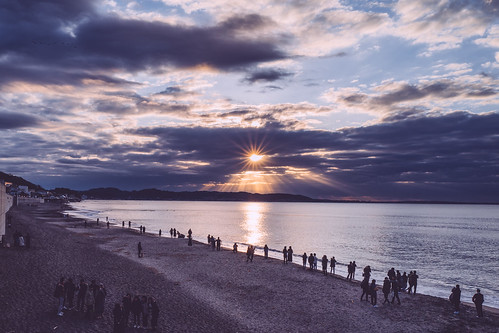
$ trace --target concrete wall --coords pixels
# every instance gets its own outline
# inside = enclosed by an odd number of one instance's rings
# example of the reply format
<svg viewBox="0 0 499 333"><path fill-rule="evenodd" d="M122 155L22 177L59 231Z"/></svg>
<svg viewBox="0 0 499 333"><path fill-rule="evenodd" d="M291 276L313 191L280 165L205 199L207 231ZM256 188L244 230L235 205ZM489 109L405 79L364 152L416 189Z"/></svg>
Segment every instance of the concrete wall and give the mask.
<svg viewBox="0 0 499 333"><path fill-rule="evenodd" d="M19 196L16 198L17 202L16 204L19 206L20 205L36 205L44 203L44 199L42 198L21 197L20 197Z"/></svg>
<svg viewBox="0 0 499 333"><path fill-rule="evenodd" d="M6 192L6 188L2 181L1 183L0 181L0 236L1 236L5 235L6 221L6 214L7 212L13 204L13 198L12 196L7 194Z"/></svg>

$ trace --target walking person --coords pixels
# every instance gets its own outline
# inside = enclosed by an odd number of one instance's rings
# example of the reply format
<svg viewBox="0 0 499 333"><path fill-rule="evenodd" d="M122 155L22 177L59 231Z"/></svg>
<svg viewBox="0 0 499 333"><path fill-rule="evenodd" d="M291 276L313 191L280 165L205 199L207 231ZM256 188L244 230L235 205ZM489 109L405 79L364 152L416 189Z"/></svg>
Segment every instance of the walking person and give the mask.
<svg viewBox="0 0 499 333"><path fill-rule="evenodd" d="M336 262L337 262L334 256L333 255L330 261L330 264L331 274L335 275L335 270Z"/></svg>
<svg viewBox="0 0 499 333"><path fill-rule="evenodd" d="M484 297L482 293L481 295L480 289L477 288L476 290L476 294L472 297L472 300L475 305L477 313L477 318L479 318L483 317L483 314L482 305L484 302Z"/></svg>
<svg viewBox="0 0 499 333"><path fill-rule="evenodd" d="M460 302L461 292L460 287L461 286L457 285L452 289L451 295L449 297L450 302L453 304L454 308L454 314L459 314L460 310Z"/></svg>
<svg viewBox="0 0 499 333"><path fill-rule="evenodd" d="M142 247L141 242L138 242L138 256L139 258L143 257L142 251Z"/></svg>
<svg viewBox="0 0 499 333"><path fill-rule="evenodd" d="M64 286L64 278L61 277L59 281L56 285L54 293L54 297L58 300L58 307L57 314L58 316L62 316L64 315L63 311L64 303L64 297L65 293Z"/></svg>
<svg viewBox="0 0 499 333"><path fill-rule="evenodd" d="M414 271L412 276L414 291L413 295L414 294L415 296L417 287L418 276L416 272L417 271Z"/></svg>
<svg viewBox="0 0 499 333"><path fill-rule="evenodd" d="M238 246L236 242L235 242L233 246L233 253L237 253L238 251Z"/></svg>

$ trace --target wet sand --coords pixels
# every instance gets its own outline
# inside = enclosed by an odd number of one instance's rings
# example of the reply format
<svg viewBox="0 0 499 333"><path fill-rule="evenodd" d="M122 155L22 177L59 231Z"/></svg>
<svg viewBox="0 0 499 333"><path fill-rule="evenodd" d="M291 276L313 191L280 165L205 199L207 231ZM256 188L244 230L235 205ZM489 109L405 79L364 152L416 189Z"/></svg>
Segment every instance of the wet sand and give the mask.
<svg viewBox="0 0 499 333"><path fill-rule="evenodd" d="M92 221L85 229L83 220L65 218L58 212L63 208L56 204L46 204L35 207L17 207L12 210L13 224L7 231L7 240L12 242L12 234L16 229L23 233L30 232L32 239L32 248L0 248L0 310L3 318L0 322L0 332L112 332L112 307L127 293L156 296L160 309L158 331L163 332L448 332L499 332L499 316L496 311L485 311L485 318L477 318L473 307L463 305L460 315L454 315L451 304L446 300L430 296L400 294L402 305L381 305L383 298L382 291L378 292L378 307L374 308L368 302L360 301L361 290L358 282L348 282L341 278L302 269L299 265L284 265L280 260L257 257L247 264L244 252L235 254L228 250L214 251L206 244L196 242L187 247L187 239L141 235L135 230L119 227L106 228L102 220L98 226ZM104 284L108 291L103 319L86 320L76 311L67 311L63 317L56 316L57 302L52 294L59 277L72 277L75 282L83 278L88 282L93 279ZM145 257L137 258L137 244L142 241ZM145 330L129 328L126 332L142 332Z"/></svg>

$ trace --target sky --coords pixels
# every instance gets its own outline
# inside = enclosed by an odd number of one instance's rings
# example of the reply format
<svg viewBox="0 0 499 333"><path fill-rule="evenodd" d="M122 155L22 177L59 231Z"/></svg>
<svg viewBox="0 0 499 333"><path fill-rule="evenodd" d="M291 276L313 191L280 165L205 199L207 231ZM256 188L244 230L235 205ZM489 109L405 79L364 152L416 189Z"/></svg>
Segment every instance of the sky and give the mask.
<svg viewBox="0 0 499 333"><path fill-rule="evenodd" d="M94 0L22 0L1 2L0 17L0 170L26 179L48 189L63 187L79 190L101 187L115 187L125 190L156 189L178 191L236 191L301 194L320 199L389 201L414 200L473 202L499 202L499 0L405 0L393 1L289 0L146 0L142 1Z"/></svg>

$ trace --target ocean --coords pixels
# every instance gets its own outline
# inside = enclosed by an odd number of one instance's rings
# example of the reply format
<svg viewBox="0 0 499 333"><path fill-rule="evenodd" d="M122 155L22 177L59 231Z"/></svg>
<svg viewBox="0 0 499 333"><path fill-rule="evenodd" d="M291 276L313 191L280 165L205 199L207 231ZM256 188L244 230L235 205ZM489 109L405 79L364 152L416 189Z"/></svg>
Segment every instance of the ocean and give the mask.
<svg viewBox="0 0 499 333"><path fill-rule="evenodd" d="M191 229L195 240L206 242L208 234L221 238L223 247L231 248L234 242L238 242L240 251L245 251L247 243L257 246L256 254L263 254L263 247L266 243L270 249L270 256L281 259L283 246L292 246L295 254L294 262L301 265L303 253L316 253L319 259L325 254L330 258L334 255L338 263L336 273L346 276L346 265L355 259L357 266L356 279L360 279L363 267L370 264L373 276L380 284L391 266L402 273L416 270L418 275L418 292L447 299L454 284L460 284L462 291L462 301L469 302L477 287L485 297L485 305L499 308L499 285L496 280L499 273L499 205L409 204L363 203L293 203L152 201L104 200L86 200L71 204L73 209L66 212L71 215L105 223L106 219L118 226L131 220L133 229L143 225L147 232L157 234L160 228L164 237L170 237L169 231L171 227L185 234Z"/></svg>

